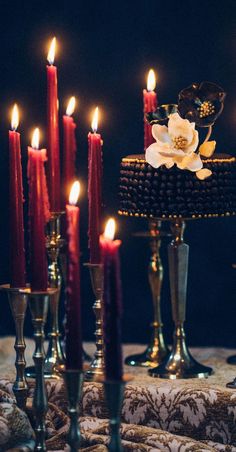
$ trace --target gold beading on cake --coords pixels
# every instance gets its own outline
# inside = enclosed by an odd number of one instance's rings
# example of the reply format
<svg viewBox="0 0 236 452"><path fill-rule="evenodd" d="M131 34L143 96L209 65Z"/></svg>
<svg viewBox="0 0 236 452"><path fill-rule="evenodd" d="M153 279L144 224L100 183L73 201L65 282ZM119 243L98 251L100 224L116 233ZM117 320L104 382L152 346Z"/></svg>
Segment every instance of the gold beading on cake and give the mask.
<svg viewBox="0 0 236 452"><path fill-rule="evenodd" d="M236 162L236 157L230 156L229 157L219 158L204 159L203 162L204 163L231 163ZM122 162L127 163L147 163L145 159L141 159L133 157L129 157L129 158L126 157L122 159Z"/></svg>
<svg viewBox="0 0 236 452"><path fill-rule="evenodd" d="M182 215L163 215L159 218L163 220L178 219L176 218L190 219L195 220L193 219L209 218L224 217L235 216L236 212L227 212L220 214L216 213L206 214L194 214L186 218L183 218ZM122 210L118 210L118 214L122 216L126 216L144 218L153 218L155 217L151 214L149 215L141 213L132 213L128 211Z"/></svg>

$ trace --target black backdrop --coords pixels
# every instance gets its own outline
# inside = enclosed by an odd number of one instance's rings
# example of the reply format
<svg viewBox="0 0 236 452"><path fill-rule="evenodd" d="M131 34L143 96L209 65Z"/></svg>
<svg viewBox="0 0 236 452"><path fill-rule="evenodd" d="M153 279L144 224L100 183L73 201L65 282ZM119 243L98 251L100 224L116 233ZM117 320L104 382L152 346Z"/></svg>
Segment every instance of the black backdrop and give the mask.
<svg viewBox="0 0 236 452"><path fill-rule="evenodd" d="M183 1L170 0L166 2L156 0L136 1L56 1L44 2L32 1L11 2L2 0L0 19L0 191L0 282L7 282L9 273L8 245L10 240L8 228L8 158L7 131L9 127L9 108L16 100L21 107L21 125L23 157L25 174L26 150L32 128L38 124L45 133L46 105L46 80L45 67L48 41L54 35L58 37L59 49L56 59L59 75L60 115L65 111L65 103L70 95L76 95L79 99L79 107L76 112L78 151L78 174L84 187L81 204L83 262L87 261L87 205L86 192L87 170L87 135L90 125L91 109L98 104L102 112L100 129L104 140L104 216L115 215L118 207L117 195L120 158L130 153L141 153L143 143L142 108L142 91L148 69L153 66L158 75L157 92L161 103L174 102L180 89L195 81L207 80L216 82L223 86L228 93L225 109L215 128L214 135L218 144L218 150L235 154L236 120L236 8L234 0ZM190 246L190 260L188 290L187 322L188 340L191 344L236 346L236 270L232 270L232 263L236 261L236 219L227 218L192 222L187 226L186 239ZM132 238L132 233L147 226L145 221L119 218L117 235L124 241L121 252L124 302L124 341L148 341L148 325L151 318L151 303L146 271L148 249L143 239ZM93 302L87 271L83 269L83 327L85 339L93 339L94 319L91 308ZM165 273L162 297L163 316L167 338L171 340L172 328L166 252L166 245L164 241L162 251ZM6 299L0 296L0 334L13 334L13 325ZM27 317L27 333L31 334L30 321Z"/></svg>

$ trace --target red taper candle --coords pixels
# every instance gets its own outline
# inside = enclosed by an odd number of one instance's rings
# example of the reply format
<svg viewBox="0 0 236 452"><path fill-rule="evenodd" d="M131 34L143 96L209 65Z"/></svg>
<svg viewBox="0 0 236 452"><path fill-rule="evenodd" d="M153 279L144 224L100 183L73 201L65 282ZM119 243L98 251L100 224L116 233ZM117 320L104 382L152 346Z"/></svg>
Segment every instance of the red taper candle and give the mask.
<svg viewBox="0 0 236 452"><path fill-rule="evenodd" d="M90 263L95 264L100 263L100 255L99 238L101 231L101 219L102 197L102 142L101 135L97 133L98 119L98 107L96 107L92 123L92 127L93 133L89 133L88 138L88 200L89 222L88 234L89 238L90 259Z"/></svg>
<svg viewBox="0 0 236 452"><path fill-rule="evenodd" d="M9 160L10 170L9 175L10 215L10 283L11 287L24 287L26 284L25 257L24 240L23 202L24 202L23 192L22 177L21 154L20 135L16 130L19 122L19 118L17 105L15 104L13 108L11 126L12 130L9 131Z"/></svg>
<svg viewBox="0 0 236 452"><path fill-rule="evenodd" d="M104 343L105 373L105 377L106 381L119 381L122 379L123 371L122 348L121 329L122 302L121 297L121 284L120 269L119 248L121 244L121 240L113 240L115 231L115 223L113 219L110 219L107 224L104 234L100 236L100 242L102 261L104 272L103 295L103 325Z"/></svg>
<svg viewBox="0 0 236 452"><path fill-rule="evenodd" d="M66 110L66 114L63 117L63 160L62 173L63 195L63 207L68 200L70 189L75 179L75 175L76 171L75 167L76 155L76 142L75 133L76 125L73 119L72 115L74 111L75 105L75 97L71 97Z"/></svg>
<svg viewBox="0 0 236 452"><path fill-rule="evenodd" d="M147 82L147 91L145 88L143 91L143 101L144 123L144 152L147 148L147 147L151 145L154 141L151 130L151 125L147 122L146 117L147 113L155 111L157 108L157 95L154 90L155 90L156 83L155 74L152 68L149 72Z"/></svg>
<svg viewBox="0 0 236 452"><path fill-rule="evenodd" d="M39 150L39 129L36 128L33 135L31 147L28 147L28 168L29 190L29 219L30 241L30 273L31 291L43 291L47 290L48 284L47 262L45 236L45 223L49 220L50 216L48 196L44 166L46 159L46 149Z"/></svg>
<svg viewBox="0 0 236 452"><path fill-rule="evenodd" d="M66 321L65 334L66 338L65 342L66 348L66 369L81 370L83 362L82 357L82 343L81 320L80 277L80 238L79 233L80 211L79 207L76 205L80 190L80 185L77 180L73 185L70 193L69 202L66 206L67 238L68 253L67 256L68 260L67 277L66 300Z"/></svg>
<svg viewBox="0 0 236 452"><path fill-rule="evenodd" d="M47 173L48 188L51 211L56 212L61 211L60 178L60 160L59 137L58 114L58 98L57 75L57 67L53 65L54 61L56 41L55 36L51 43L47 59L49 64L46 68L47 72L47 118L48 150Z"/></svg>

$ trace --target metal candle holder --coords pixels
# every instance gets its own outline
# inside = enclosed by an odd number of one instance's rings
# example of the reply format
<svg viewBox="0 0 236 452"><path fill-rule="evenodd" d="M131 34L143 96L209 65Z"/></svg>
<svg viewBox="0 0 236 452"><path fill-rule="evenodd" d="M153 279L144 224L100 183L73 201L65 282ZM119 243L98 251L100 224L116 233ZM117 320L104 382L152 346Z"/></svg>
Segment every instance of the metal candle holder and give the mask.
<svg viewBox="0 0 236 452"><path fill-rule="evenodd" d="M123 448L121 442L120 432L121 414L122 405L124 393L124 388L126 383L134 378L128 375L124 375L122 380L116 381L104 381L104 389L107 403L107 407L109 412L109 420L110 432L110 441L108 445L108 452L123 452Z"/></svg>
<svg viewBox="0 0 236 452"><path fill-rule="evenodd" d="M94 312L96 320L95 341L96 350L92 361L90 365L85 374L85 380L90 381L99 376L103 376L104 372L104 343L103 338L102 315L102 300L103 292L102 294L103 286L103 268L101 264L91 264L89 263L84 265L89 268L92 287L95 297L95 301L93 307Z"/></svg>
<svg viewBox="0 0 236 452"><path fill-rule="evenodd" d="M149 231L135 234L136 237L141 237L148 238L151 251L151 255L148 267L148 278L152 295L153 307L154 314L153 321L151 324L151 335L149 344L143 353L129 356L125 360L125 364L133 366L152 367L157 367L165 359L169 352L163 336L162 328L163 326L161 316L160 299L163 276L163 268L159 251L160 251L161 241L162 237L170 235L161 230L161 221L156 221L154 220L149 222Z"/></svg>
<svg viewBox="0 0 236 452"><path fill-rule="evenodd" d="M70 426L68 434L67 441L70 447L70 452L77 452L80 446L81 436L78 420L79 412L79 402L81 397L83 381L83 370L73 370L67 369L63 371L63 375L67 392L68 404L68 411L70 419Z"/></svg>
<svg viewBox="0 0 236 452"><path fill-rule="evenodd" d="M16 334L14 347L16 352L16 359L15 363L16 373L16 378L13 385L13 391L16 398L17 405L22 409L25 410L26 406L28 387L27 382L25 376L25 367L26 363L25 358L25 348L26 348L23 331L24 327L25 314L27 306L27 298L25 294L21 293L20 288L12 288L7 284L0 286L0 290L4 291L8 296L8 298L15 325L15 332Z"/></svg>
<svg viewBox="0 0 236 452"><path fill-rule="evenodd" d="M193 358L188 350L185 340L185 336L184 325L186 309L186 298L187 284L188 264L189 246L184 241L183 236L186 222L181 219L177 219L170 223L173 236L172 242L168 246L169 267L170 275L171 300L172 304L172 314L175 325L173 347L170 356L161 365L154 369L149 369L149 374L154 377L173 379L184 378L201 378L209 376L212 372L212 369L199 363Z"/></svg>
<svg viewBox="0 0 236 452"><path fill-rule="evenodd" d="M227 359L227 363L231 365L236 365L236 355L231 355L233 356L229 356ZM235 389L236 385L236 379L235 377L235 381L230 383L226 386L232 388L232 386L233 383L235 385L233 386ZM232 266L235 270L236 268L236 264L233 264ZM230 385L231 385L231 386L227 386Z"/></svg>
<svg viewBox="0 0 236 452"><path fill-rule="evenodd" d="M46 431L45 422L45 418L48 406L47 401L47 397L45 385L44 368L45 359L44 350L44 328L46 321L48 312L49 298L55 294L55 289L48 289L47 291L39 292L33 292L29 289L21 291L27 296L31 314L34 331L35 350L33 357L35 365L35 373L36 377L34 394L33 407L35 418L35 451L46 452L46 446L45 437Z"/></svg>

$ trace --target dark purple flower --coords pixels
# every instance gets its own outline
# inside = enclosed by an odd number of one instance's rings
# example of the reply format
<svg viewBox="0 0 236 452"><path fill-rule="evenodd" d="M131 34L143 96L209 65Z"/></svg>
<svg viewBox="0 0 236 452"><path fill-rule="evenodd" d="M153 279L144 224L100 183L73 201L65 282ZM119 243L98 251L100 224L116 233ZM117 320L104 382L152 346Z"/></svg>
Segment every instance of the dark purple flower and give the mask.
<svg viewBox="0 0 236 452"><path fill-rule="evenodd" d="M178 110L178 108L177 104L165 104L160 106L155 110L157 111L151 112L146 114L146 118L149 123L149 124L153 125L154 124L161 124L166 122L171 114L176 113Z"/></svg>

